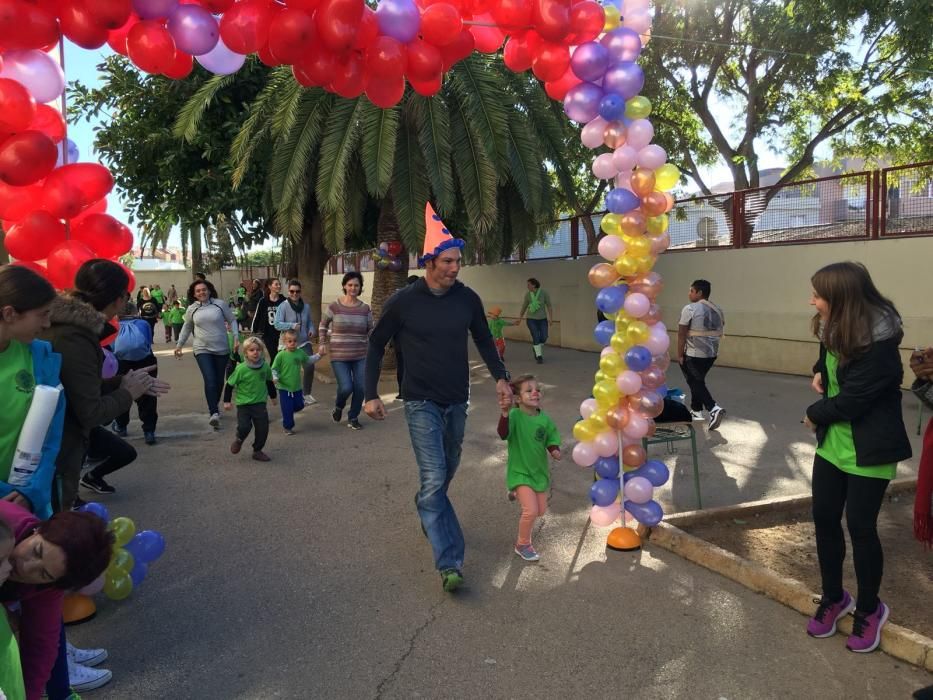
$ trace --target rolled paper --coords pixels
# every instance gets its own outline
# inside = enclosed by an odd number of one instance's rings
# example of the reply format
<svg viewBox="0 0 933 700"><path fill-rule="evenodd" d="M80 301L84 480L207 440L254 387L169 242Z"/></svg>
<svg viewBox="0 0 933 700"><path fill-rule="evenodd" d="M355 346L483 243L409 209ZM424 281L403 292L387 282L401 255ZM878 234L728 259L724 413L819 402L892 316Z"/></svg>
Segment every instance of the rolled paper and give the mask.
<svg viewBox="0 0 933 700"><path fill-rule="evenodd" d="M31 404L21 430L9 473L8 482L11 486L24 486L28 485L41 460L42 449L48 430L57 407L62 388L43 385L37 385L34 390Z"/></svg>

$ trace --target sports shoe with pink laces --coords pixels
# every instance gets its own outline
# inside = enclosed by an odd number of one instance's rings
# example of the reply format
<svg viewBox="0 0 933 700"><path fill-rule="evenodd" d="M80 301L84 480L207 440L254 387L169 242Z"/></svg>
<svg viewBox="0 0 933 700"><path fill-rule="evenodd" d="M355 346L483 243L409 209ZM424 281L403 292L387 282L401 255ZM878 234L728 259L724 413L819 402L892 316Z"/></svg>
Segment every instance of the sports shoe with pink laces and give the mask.
<svg viewBox="0 0 933 700"><path fill-rule="evenodd" d="M824 596L814 600L818 605L816 612L808 622L807 633L811 636L817 638L824 638L832 636L836 633L837 622L855 608L855 603L848 591L843 591L843 598L837 602L833 602Z"/></svg>
<svg viewBox="0 0 933 700"><path fill-rule="evenodd" d="M881 639L881 631L888 619L890 611L887 605L880 601L874 613L864 613L857 610L854 615L853 632L848 638L846 646L849 650L859 653L867 653L873 651L879 646Z"/></svg>

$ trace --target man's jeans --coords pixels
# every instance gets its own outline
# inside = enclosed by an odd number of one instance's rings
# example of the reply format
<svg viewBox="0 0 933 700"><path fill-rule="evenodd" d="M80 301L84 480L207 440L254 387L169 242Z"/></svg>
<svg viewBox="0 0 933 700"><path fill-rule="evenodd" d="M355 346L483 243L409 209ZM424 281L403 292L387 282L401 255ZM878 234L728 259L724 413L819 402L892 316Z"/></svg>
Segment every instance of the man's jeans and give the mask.
<svg viewBox="0 0 933 700"><path fill-rule="evenodd" d="M446 492L460 463L468 403L456 404L445 407L430 401L405 401L405 409L412 445L419 468L420 490L416 497L416 503L423 527L432 547L436 566L439 571L462 568L465 546L462 529Z"/></svg>

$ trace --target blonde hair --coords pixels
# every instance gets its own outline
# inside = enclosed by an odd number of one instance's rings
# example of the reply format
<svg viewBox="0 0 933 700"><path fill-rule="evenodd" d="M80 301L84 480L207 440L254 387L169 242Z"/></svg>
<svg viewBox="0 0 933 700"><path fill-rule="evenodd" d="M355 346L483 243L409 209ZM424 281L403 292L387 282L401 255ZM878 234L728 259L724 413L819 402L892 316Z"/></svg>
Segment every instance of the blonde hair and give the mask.
<svg viewBox="0 0 933 700"><path fill-rule="evenodd" d="M266 347L263 341L258 337L254 336L250 336L243 341L241 345L244 353L251 347L256 346L260 349L261 354L266 355Z"/></svg>
<svg viewBox="0 0 933 700"><path fill-rule="evenodd" d="M298 333L293 329L288 329L281 332L281 337L286 338L295 338L297 341Z"/></svg>

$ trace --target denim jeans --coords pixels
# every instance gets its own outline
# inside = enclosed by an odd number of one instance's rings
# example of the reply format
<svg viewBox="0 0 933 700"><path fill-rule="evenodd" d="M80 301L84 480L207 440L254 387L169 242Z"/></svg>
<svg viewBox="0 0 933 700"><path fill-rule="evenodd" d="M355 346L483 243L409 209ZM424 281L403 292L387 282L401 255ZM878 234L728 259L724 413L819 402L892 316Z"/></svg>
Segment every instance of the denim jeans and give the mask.
<svg viewBox="0 0 933 700"><path fill-rule="evenodd" d="M348 420L356 420L361 412L363 402L364 392L365 358L353 361L332 361L331 365L338 383L335 407L342 411L346 404L348 398L352 395L351 405L348 415Z"/></svg>
<svg viewBox="0 0 933 700"><path fill-rule="evenodd" d="M209 414L219 413L218 404L223 390L225 369L229 358L227 354L202 353L195 355L196 360L204 381L204 390Z"/></svg>
<svg viewBox="0 0 933 700"><path fill-rule="evenodd" d="M532 338L532 344L546 344L548 337L548 330L549 328L547 319L535 319L527 318L526 323Z"/></svg>
<svg viewBox="0 0 933 700"><path fill-rule="evenodd" d="M434 402L423 401L405 401L405 412L414 453L419 468L420 488L415 500L421 521L433 551L436 568L440 571L453 568L460 569L463 564L465 545L462 531L455 512L446 492L459 466L467 414L467 403L455 404L445 407Z"/></svg>

